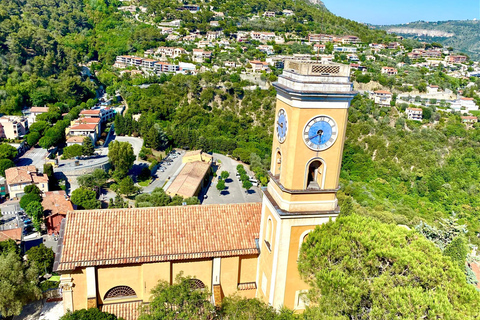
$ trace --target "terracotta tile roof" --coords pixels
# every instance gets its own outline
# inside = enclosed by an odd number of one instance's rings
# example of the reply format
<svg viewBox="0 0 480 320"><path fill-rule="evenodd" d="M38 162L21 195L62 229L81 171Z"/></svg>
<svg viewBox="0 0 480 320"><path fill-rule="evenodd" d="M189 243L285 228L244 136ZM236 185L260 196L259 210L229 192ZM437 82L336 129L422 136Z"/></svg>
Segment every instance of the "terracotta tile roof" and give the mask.
<svg viewBox="0 0 480 320"><path fill-rule="evenodd" d="M79 124L70 127L70 130L95 130L97 126L97 124Z"/></svg>
<svg viewBox="0 0 480 320"><path fill-rule="evenodd" d="M185 198L194 197L210 167L210 163L199 161L187 162L180 172L174 179L173 181L167 189L166 193L170 195L179 195Z"/></svg>
<svg viewBox="0 0 480 320"><path fill-rule="evenodd" d="M374 91L375 94L387 94L391 95L392 93L388 91L384 90L377 90L379 91Z"/></svg>
<svg viewBox="0 0 480 320"><path fill-rule="evenodd" d="M74 210L73 206L71 202L67 197L65 191L61 190L59 191L54 191L46 192L42 201L42 205L47 215L52 215L61 214L66 215L70 211Z"/></svg>
<svg viewBox="0 0 480 320"><path fill-rule="evenodd" d="M48 178L47 176L37 174L37 170L35 166L29 165L30 166L14 167L5 170L5 175L6 181L8 185L12 184L27 183L35 183L47 181L48 183Z"/></svg>
<svg viewBox="0 0 480 320"><path fill-rule="evenodd" d="M89 210L69 212L65 221L65 227L61 233L62 241L60 257L54 266L55 271L73 270L78 267L142 263L178 260L259 254L256 243L259 234L262 203L245 203L243 204L183 206L145 208Z"/></svg>
<svg viewBox="0 0 480 320"><path fill-rule="evenodd" d="M94 110L82 110L80 113L80 115L98 115L100 114L100 110L98 109Z"/></svg>
<svg viewBox="0 0 480 320"><path fill-rule="evenodd" d="M13 229L0 231L0 241L5 241L11 239L17 241L15 242L20 242L22 239L22 228L15 228L17 229Z"/></svg>
<svg viewBox="0 0 480 320"><path fill-rule="evenodd" d="M407 108L407 110L416 111L423 111L423 109L419 108Z"/></svg>
<svg viewBox="0 0 480 320"><path fill-rule="evenodd" d="M85 117L83 117L78 119L74 122L77 124L97 124L101 122L101 119L99 118Z"/></svg>
<svg viewBox="0 0 480 320"><path fill-rule="evenodd" d="M48 107L32 107L30 110L31 113L47 113L49 111Z"/></svg>
<svg viewBox="0 0 480 320"><path fill-rule="evenodd" d="M476 120L479 119L475 116L461 116L461 119L470 120Z"/></svg>
<svg viewBox="0 0 480 320"><path fill-rule="evenodd" d="M83 141L85 138L85 136L72 136L66 140L66 143L83 143Z"/></svg>
<svg viewBox="0 0 480 320"><path fill-rule="evenodd" d="M193 151L189 151L184 154L184 157L187 157L197 155L202 153L202 150L191 150Z"/></svg>
<svg viewBox="0 0 480 320"><path fill-rule="evenodd" d="M142 304L142 301L133 301L135 302L130 302L111 304L106 304L101 306L100 309L103 312L107 312L115 315L119 318L123 318L125 320L137 320L140 314L139 309Z"/></svg>

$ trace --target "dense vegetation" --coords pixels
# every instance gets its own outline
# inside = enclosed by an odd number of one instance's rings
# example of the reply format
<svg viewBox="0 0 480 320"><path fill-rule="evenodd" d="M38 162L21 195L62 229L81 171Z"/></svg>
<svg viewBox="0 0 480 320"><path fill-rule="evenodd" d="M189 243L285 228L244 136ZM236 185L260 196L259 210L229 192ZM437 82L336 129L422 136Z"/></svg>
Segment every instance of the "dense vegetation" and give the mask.
<svg viewBox="0 0 480 320"><path fill-rule="evenodd" d="M391 224L384 224L373 218L344 214L335 222L330 222L317 228L308 235L300 254L299 269L312 288L309 292L312 308L307 309L306 317L312 319L418 319L422 318L435 319L472 319L479 315L480 307L480 295L474 286L467 284L463 270L465 262L459 267L448 256L444 256L435 245L414 231Z"/></svg>
<svg viewBox="0 0 480 320"><path fill-rule="evenodd" d="M480 129L477 125L469 130L461 123L459 115L440 112L442 118L435 124L424 124L408 121L395 109L374 107L371 102L361 96L357 96L352 105L349 116L350 122L348 128L341 175L342 192L351 197L370 214L385 222L394 222L413 226L419 223L421 218L430 223L455 214L461 224L467 224L469 232L469 240L476 244L480 243L476 235L480 230L478 212L480 203L477 196L480 185L477 180L480 173L479 159L480 137Z"/></svg>

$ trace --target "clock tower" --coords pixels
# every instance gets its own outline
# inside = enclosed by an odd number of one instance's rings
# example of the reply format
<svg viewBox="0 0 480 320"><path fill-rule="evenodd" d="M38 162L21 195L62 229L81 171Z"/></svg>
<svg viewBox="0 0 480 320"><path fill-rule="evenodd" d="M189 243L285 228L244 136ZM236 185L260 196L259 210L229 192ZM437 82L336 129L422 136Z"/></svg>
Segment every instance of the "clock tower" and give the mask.
<svg viewBox="0 0 480 320"><path fill-rule="evenodd" d="M300 311L305 308L304 292L308 289L308 285L301 280L297 267L297 261L300 247L308 233L317 226L336 218L340 212L336 195L339 188L339 179L346 128L350 103L356 93L349 78L351 68L347 65L310 61L286 61L284 71L274 85L277 90L277 99L274 136L270 174L270 181L264 193L259 244L261 253L258 261L257 276L257 297L277 308L283 306Z"/></svg>

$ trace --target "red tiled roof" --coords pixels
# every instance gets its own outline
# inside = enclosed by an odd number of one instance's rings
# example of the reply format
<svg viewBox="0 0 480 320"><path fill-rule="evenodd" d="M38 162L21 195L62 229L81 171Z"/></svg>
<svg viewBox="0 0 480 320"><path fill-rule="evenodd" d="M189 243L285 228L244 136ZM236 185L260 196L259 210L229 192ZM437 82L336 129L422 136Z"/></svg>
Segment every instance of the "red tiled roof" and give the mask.
<svg viewBox="0 0 480 320"><path fill-rule="evenodd" d="M79 124L70 127L70 130L95 130L97 126L97 124Z"/></svg>
<svg viewBox="0 0 480 320"><path fill-rule="evenodd" d="M175 178L166 191L170 195L179 195L185 198L194 197L210 167L210 163L206 163L201 161L195 161L193 162L186 163L180 172Z"/></svg>
<svg viewBox="0 0 480 320"><path fill-rule="evenodd" d="M10 239L14 240L17 242L21 241L22 239L22 228L15 228L17 229L13 229L0 231L0 241L6 241Z"/></svg>
<svg viewBox="0 0 480 320"><path fill-rule="evenodd" d="M13 167L5 170L5 175L6 181L8 185L13 184L23 183L30 182L30 183L37 182L44 182L43 175L38 175L36 167L32 165L27 166ZM45 176L47 183L49 178Z"/></svg>
<svg viewBox="0 0 480 320"><path fill-rule="evenodd" d="M49 108L47 107L32 107L30 110L31 113L45 113L49 111Z"/></svg>
<svg viewBox="0 0 480 320"><path fill-rule="evenodd" d="M115 315L119 318L123 318L125 320L137 320L140 314L139 309L142 304L142 301L136 301L132 302L128 302L111 304L105 304L99 307L102 312L107 312Z"/></svg>
<svg viewBox="0 0 480 320"><path fill-rule="evenodd" d="M80 113L80 115L96 115L100 114L100 110L98 109L94 110L82 110Z"/></svg>
<svg viewBox="0 0 480 320"><path fill-rule="evenodd" d="M259 236L261 212L261 203L246 203L242 204L181 206L126 209L110 209L75 211L67 213L61 256L55 266L56 271L72 270L78 267L140 263L205 258L258 254L256 240Z"/></svg>
<svg viewBox="0 0 480 320"><path fill-rule="evenodd" d="M469 101L473 101L475 99L471 98L462 97L461 100Z"/></svg>
<svg viewBox="0 0 480 320"><path fill-rule="evenodd" d="M44 211L48 211L46 215L50 215L61 214L66 215L70 211L74 210L73 206L70 200L66 196L65 191L62 190L58 191L54 191L46 192L42 201L42 205L44 209Z"/></svg>
<svg viewBox="0 0 480 320"><path fill-rule="evenodd" d="M416 111L423 111L423 109L419 108L407 108L407 110Z"/></svg>
<svg viewBox="0 0 480 320"><path fill-rule="evenodd" d="M85 138L85 136L71 136L73 137L69 137L66 141L66 143L83 143L83 142Z"/></svg>
<svg viewBox="0 0 480 320"><path fill-rule="evenodd" d="M379 91L375 91L374 93L379 94L392 94L391 92L384 90L377 90Z"/></svg>

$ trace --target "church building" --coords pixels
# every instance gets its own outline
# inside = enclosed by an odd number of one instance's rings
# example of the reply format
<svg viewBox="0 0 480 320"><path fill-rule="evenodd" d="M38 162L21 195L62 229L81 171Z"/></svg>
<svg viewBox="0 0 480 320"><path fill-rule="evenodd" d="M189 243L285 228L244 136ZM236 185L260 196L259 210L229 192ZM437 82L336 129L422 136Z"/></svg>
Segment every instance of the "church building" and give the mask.
<svg viewBox="0 0 480 320"><path fill-rule="evenodd" d="M62 222L54 270L61 274L61 285L65 311L96 307L129 320L137 319L139 306L149 302L152 290L160 280L173 283L177 274L192 276L192 287L205 288L212 292L212 303L219 305L223 297L235 294L250 298L256 297L277 308L284 306L300 312L306 307L302 297L308 286L300 277L297 267L297 261L301 244L315 227L336 218L340 212L336 195L339 188L339 177L350 101L356 94L349 79L350 67L346 65L308 61L286 61L284 71L274 85L277 90L277 100L269 184L263 191L263 202L239 204L71 211Z"/></svg>

